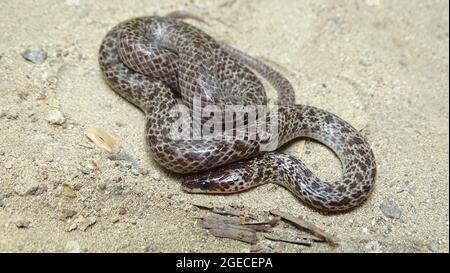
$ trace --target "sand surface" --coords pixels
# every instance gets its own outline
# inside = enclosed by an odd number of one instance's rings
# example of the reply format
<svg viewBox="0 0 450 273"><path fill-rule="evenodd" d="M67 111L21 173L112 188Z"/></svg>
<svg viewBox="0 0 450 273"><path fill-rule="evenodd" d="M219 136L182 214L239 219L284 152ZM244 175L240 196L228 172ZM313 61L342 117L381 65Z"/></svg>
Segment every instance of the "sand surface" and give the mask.
<svg viewBox="0 0 450 273"><path fill-rule="evenodd" d="M253 250L283 252L449 252L449 246L449 83L449 62L448 1L398 1L376 0L332 1L260 1L226 0L215 1L109 0L9 1L0 1L0 252L80 251L85 252L248 252ZM149 156L144 143L144 118L141 112L111 91L102 79L97 60L99 45L106 32L119 22L133 17L157 14L162 15L175 10L184 10L197 14L209 22L209 26L190 21L213 36L253 55L268 60L292 82L297 92L297 103L308 104L332 111L363 131L373 148L378 164L378 175L375 188L369 200L356 210L342 215L325 215L306 207L285 189L269 184L241 194L226 196L189 195L180 190L180 176L164 171ZM264 212L276 208L304 218L338 237L341 243L336 248L322 243L307 247L261 239L256 246L228 239L218 239L196 226L194 218L207 213L193 208L192 203L204 203L216 206L244 206L251 211ZM339 162L330 151L317 143L298 141L284 150L301 158L322 178L335 179L339 177ZM82 133L89 127L103 128L117 139L122 152L136 160L136 164L108 159L108 154L91 143ZM42 48L49 55L43 64L28 63L21 55L26 49L37 50ZM51 118L58 124L59 112L65 117L62 125L51 124ZM297 231L284 223L279 229ZM273 90L267 86L270 97L274 96ZM71 198L71 188L77 197Z"/></svg>

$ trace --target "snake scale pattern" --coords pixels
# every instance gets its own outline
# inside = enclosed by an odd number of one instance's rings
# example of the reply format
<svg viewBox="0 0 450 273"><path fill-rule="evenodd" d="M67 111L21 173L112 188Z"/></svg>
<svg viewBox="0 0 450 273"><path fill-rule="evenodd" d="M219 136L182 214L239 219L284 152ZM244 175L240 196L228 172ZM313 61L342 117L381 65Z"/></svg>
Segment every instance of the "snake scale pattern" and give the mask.
<svg viewBox="0 0 450 273"><path fill-rule="evenodd" d="M182 188L189 193L236 193L269 182L275 183L285 187L306 204L323 211L343 211L356 207L367 199L373 187L376 174L376 163L371 148L361 133L344 120L329 112L310 106L294 104L294 92L290 83L281 74L262 62L238 50L215 40L206 33L191 25L174 18L153 16L137 18L121 23L108 33L101 44L99 55L99 63L105 79L113 90L143 111L146 117L146 139L152 157L166 169L183 174ZM262 146L266 140L262 138L250 139L229 138L177 139L170 137L171 126L180 117L172 111L178 104L177 97L181 96L182 102L192 110L194 96L201 97L201 105L267 105L266 93L261 82L251 69L256 71L270 82L278 92L278 109L267 114L267 119L276 119L278 127L278 147L295 138L302 137L311 138L329 147L341 160L343 174L340 181L329 183L318 178L299 160L283 153L263 151Z"/></svg>

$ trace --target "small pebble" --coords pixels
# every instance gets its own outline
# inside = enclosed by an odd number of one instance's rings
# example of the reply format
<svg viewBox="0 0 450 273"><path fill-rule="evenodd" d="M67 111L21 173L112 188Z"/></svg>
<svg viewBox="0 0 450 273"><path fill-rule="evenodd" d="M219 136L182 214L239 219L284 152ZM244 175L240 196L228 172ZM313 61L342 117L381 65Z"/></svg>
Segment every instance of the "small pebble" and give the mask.
<svg viewBox="0 0 450 273"><path fill-rule="evenodd" d="M22 228L24 229L29 228L29 227L31 223L30 221L24 220L19 220L15 222L16 227L22 229Z"/></svg>
<svg viewBox="0 0 450 273"><path fill-rule="evenodd" d="M38 64L42 64L47 58L47 53L43 50L41 49L36 51L28 50L27 50L22 53L22 57L27 60L33 63Z"/></svg>
<svg viewBox="0 0 450 273"><path fill-rule="evenodd" d="M380 206L380 208L384 215L389 218L394 219L399 219L401 216L401 211L397 204L394 200L390 199L385 199Z"/></svg>
<svg viewBox="0 0 450 273"><path fill-rule="evenodd" d="M46 193L48 191L48 187L45 185L39 187L38 188L34 193L34 195L37 195L35 196L40 195Z"/></svg>
<svg viewBox="0 0 450 273"><path fill-rule="evenodd" d="M60 220L66 220L66 219L74 217L77 213L76 211L72 210L70 210L64 209L61 213L59 217Z"/></svg>
<svg viewBox="0 0 450 273"><path fill-rule="evenodd" d="M0 208L3 208L4 206L4 202L3 197L0 196Z"/></svg>
<svg viewBox="0 0 450 273"><path fill-rule="evenodd" d="M80 248L81 250L79 243L75 241L68 241L66 244L65 249L66 253L80 253Z"/></svg>
<svg viewBox="0 0 450 273"><path fill-rule="evenodd" d="M45 141L49 141L51 138L50 136L44 133L40 132L37 133L33 135L33 140L37 142Z"/></svg>
<svg viewBox="0 0 450 273"><path fill-rule="evenodd" d="M50 124L56 125L60 125L64 123L65 122L65 118L62 113L58 110L54 109L56 110L51 110L47 116L46 119Z"/></svg>
<svg viewBox="0 0 450 273"><path fill-rule="evenodd" d="M71 130L75 127L74 126L73 124L66 123L66 122L62 124L62 128L64 129Z"/></svg>
<svg viewBox="0 0 450 273"><path fill-rule="evenodd" d="M427 245L428 250L429 250L434 253L435 253L439 252L439 248L437 244L434 242L432 242Z"/></svg>
<svg viewBox="0 0 450 273"><path fill-rule="evenodd" d="M103 191L106 190L107 186L107 184L105 183L100 183L98 186L99 189Z"/></svg>
<svg viewBox="0 0 450 273"><path fill-rule="evenodd" d="M380 242L376 241L369 241L365 246L365 248L369 251L367 252L374 253L382 253L382 246Z"/></svg>
<svg viewBox="0 0 450 273"><path fill-rule="evenodd" d="M136 162L136 160L132 157L127 154L112 154L107 157L107 158L112 161L127 161L133 164L137 163Z"/></svg>
<svg viewBox="0 0 450 273"><path fill-rule="evenodd" d="M58 181L54 181L53 186L53 190L56 190L59 186L60 188L61 182L62 181L57 180Z"/></svg>
<svg viewBox="0 0 450 273"><path fill-rule="evenodd" d="M118 185L114 187L113 192L114 195L122 195L123 191L124 190L122 186Z"/></svg>
<svg viewBox="0 0 450 273"><path fill-rule="evenodd" d="M126 209L122 207L120 207L118 212L120 216L121 215L122 216L126 214Z"/></svg>
<svg viewBox="0 0 450 273"><path fill-rule="evenodd" d="M24 90L23 90L21 91L20 91L17 93L18 97L22 100L26 100L29 96L29 92ZM29 116L30 117L33 115Z"/></svg>
<svg viewBox="0 0 450 273"><path fill-rule="evenodd" d="M70 6L80 6L80 0L65 0L65 3Z"/></svg>
<svg viewBox="0 0 450 273"><path fill-rule="evenodd" d="M345 242L341 242L339 245L342 252L345 253L352 253L356 252L355 248L349 243Z"/></svg>
<svg viewBox="0 0 450 273"><path fill-rule="evenodd" d="M49 177L48 173L46 172L41 172L41 179L43 180L47 180Z"/></svg>
<svg viewBox="0 0 450 273"><path fill-rule="evenodd" d="M208 9L208 4L206 3L199 2L195 2L194 1L193 6L199 9Z"/></svg>
<svg viewBox="0 0 450 273"><path fill-rule="evenodd" d="M89 175L91 173L91 169L87 167L81 166L77 168L79 169L77 170L79 170L85 175Z"/></svg>
<svg viewBox="0 0 450 273"><path fill-rule="evenodd" d="M124 179L120 176L116 176L118 177L114 177L112 180L112 181L117 183L122 181Z"/></svg>
<svg viewBox="0 0 450 273"><path fill-rule="evenodd" d="M130 172L135 176L139 176L141 173L138 169L134 168L131 168Z"/></svg>
<svg viewBox="0 0 450 273"><path fill-rule="evenodd" d="M377 222L375 218L374 217L371 221L371 225L374 226L375 226L376 222Z"/></svg>
<svg viewBox="0 0 450 273"><path fill-rule="evenodd" d="M17 184L14 188L15 193L19 195L20 196L32 195L33 194L37 191L39 187L39 183L37 181L33 180L23 180Z"/></svg>
<svg viewBox="0 0 450 273"><path fill-rule="evenodd" d="M148 247L147 245L144 249L144 253L156 253L157 251L154 247L149 245Z"/></svg>
<svg viewBox="0 0 450 273"><path fill-rule="evenodd" d="M378 161L378 164L380 168L384 168L388 166L389 166L389 164L387 160L383 159L382 159Z"/></svg>
<svg viewBox="0 0 450 273"><path fill-rule="evenodd" d="M88 228L96 223L97 221L95 217L84 217L83 215L77 214L76 216L70 219L69 220L65 228L66 232L69 232L77 229L83 231L84 231Z"/></svg>
<svg viewBox="0 0 450 273"><path fill-rule="evenodd" d="M82 186L82 183L79 181L78 181L74 184L73 188L76 192L77 191L81 190Z"/></svg>
<svg viewBox="0 0 450 273"><path fill-rule="evenodd" d="M5 168L7 169L11 169L12 167L12 163L10 162L6 162L4 165Z"/></svg>

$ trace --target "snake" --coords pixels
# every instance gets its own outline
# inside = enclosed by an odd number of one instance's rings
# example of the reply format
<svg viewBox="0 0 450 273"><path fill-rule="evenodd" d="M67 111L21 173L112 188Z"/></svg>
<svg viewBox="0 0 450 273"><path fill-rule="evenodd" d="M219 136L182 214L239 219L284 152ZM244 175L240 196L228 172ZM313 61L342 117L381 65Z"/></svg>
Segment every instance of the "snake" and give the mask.
<svg viewBox="0 0 450 273"><path fill-rule="evenodd" d="M295 92L289 81L280 73L262 61L227 44L216 40L205 32L191 24L170 16L149 16L134 18L120 23L109 31L102 41L99 52L99 62L102 74L106 82L115 92L140 109L145 114L145 138L150 155L160 166L173 172L181 174L181 186L186 193L228 194L242 192L266 183L274 183L286 188L304 204L318 210L328 212L343 212L357 207L369 197L374 185L376 174L376 161L372 150L364 135L343 119L332 113L313 106L295 104ZM222 111L229 105L253 106L258 105L269 105L264 85L257 74L266 79L276 89L278 99L274 108L257 116L276 125L276 132L269 132L265 136L247 137L236 137L241 131L233 127L235 135L224 137L206 137L202 138L183 137L174 137L173 125L181 120L184 125L192 125L193 117L199 110L194 110L196 103L204 107L215 105ZM341 162L342 176L338 181L324 181L314 174L300 159L276 150L296 138L308 138L318 142L331 149ZM180 105L185 105L192 118L181 118L180 112L174 111ZM275 147L267 149L266 144L276 138ZM235 121L227 123L237 126ZM246 119L243 124L251 122Z"/></svg>

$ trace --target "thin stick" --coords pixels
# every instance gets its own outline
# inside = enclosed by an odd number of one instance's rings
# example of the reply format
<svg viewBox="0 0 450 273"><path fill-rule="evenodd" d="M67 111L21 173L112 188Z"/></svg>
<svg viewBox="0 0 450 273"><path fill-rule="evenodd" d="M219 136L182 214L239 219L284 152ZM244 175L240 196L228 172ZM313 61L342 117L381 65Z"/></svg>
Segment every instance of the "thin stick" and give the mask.
<svg viewBox="0 0 450 273"><path fill-rule="evenodd" d="M337 239L333 236L327 233L313 224L306 221L297 217L295 217L287 213L277 210L273 210L269 212L274 215L278 216L290 222L296 226L308 231L312 234L320 238L333 245L337 245Z"/></svg>
<svg viewBox="0 0 450 273"><path fill-rule="evenodd" d="M267 220L262 221L252 222L243 222L242 225L266 225L275 226L281 219L281 218L277 216Z"/></svg>
<svg viewBox="0 0 450 273"><path fill-rule="evenodd" d="M239 217L243 215L245 213L242 211L240 211L236 209L232 209L224 208L225 207L220 208L212 206L200 204L192 204L192 205L201 209L203 209L211 211L213 213L221 215L230 216L234 216ZM256 216L255 216L251 214L245 214L246 217L256 220L257 219Z"/></svg>
<svg viewBox="0 0 450 273"><path fill-rule="evenodd" d="M307 240L302 241L286 239L282 238L278 238L266 235L264 237L269 240L274 241L284 242L287 243L301 245L310 247L312 245L310 241L305 241Z"/></svg>

